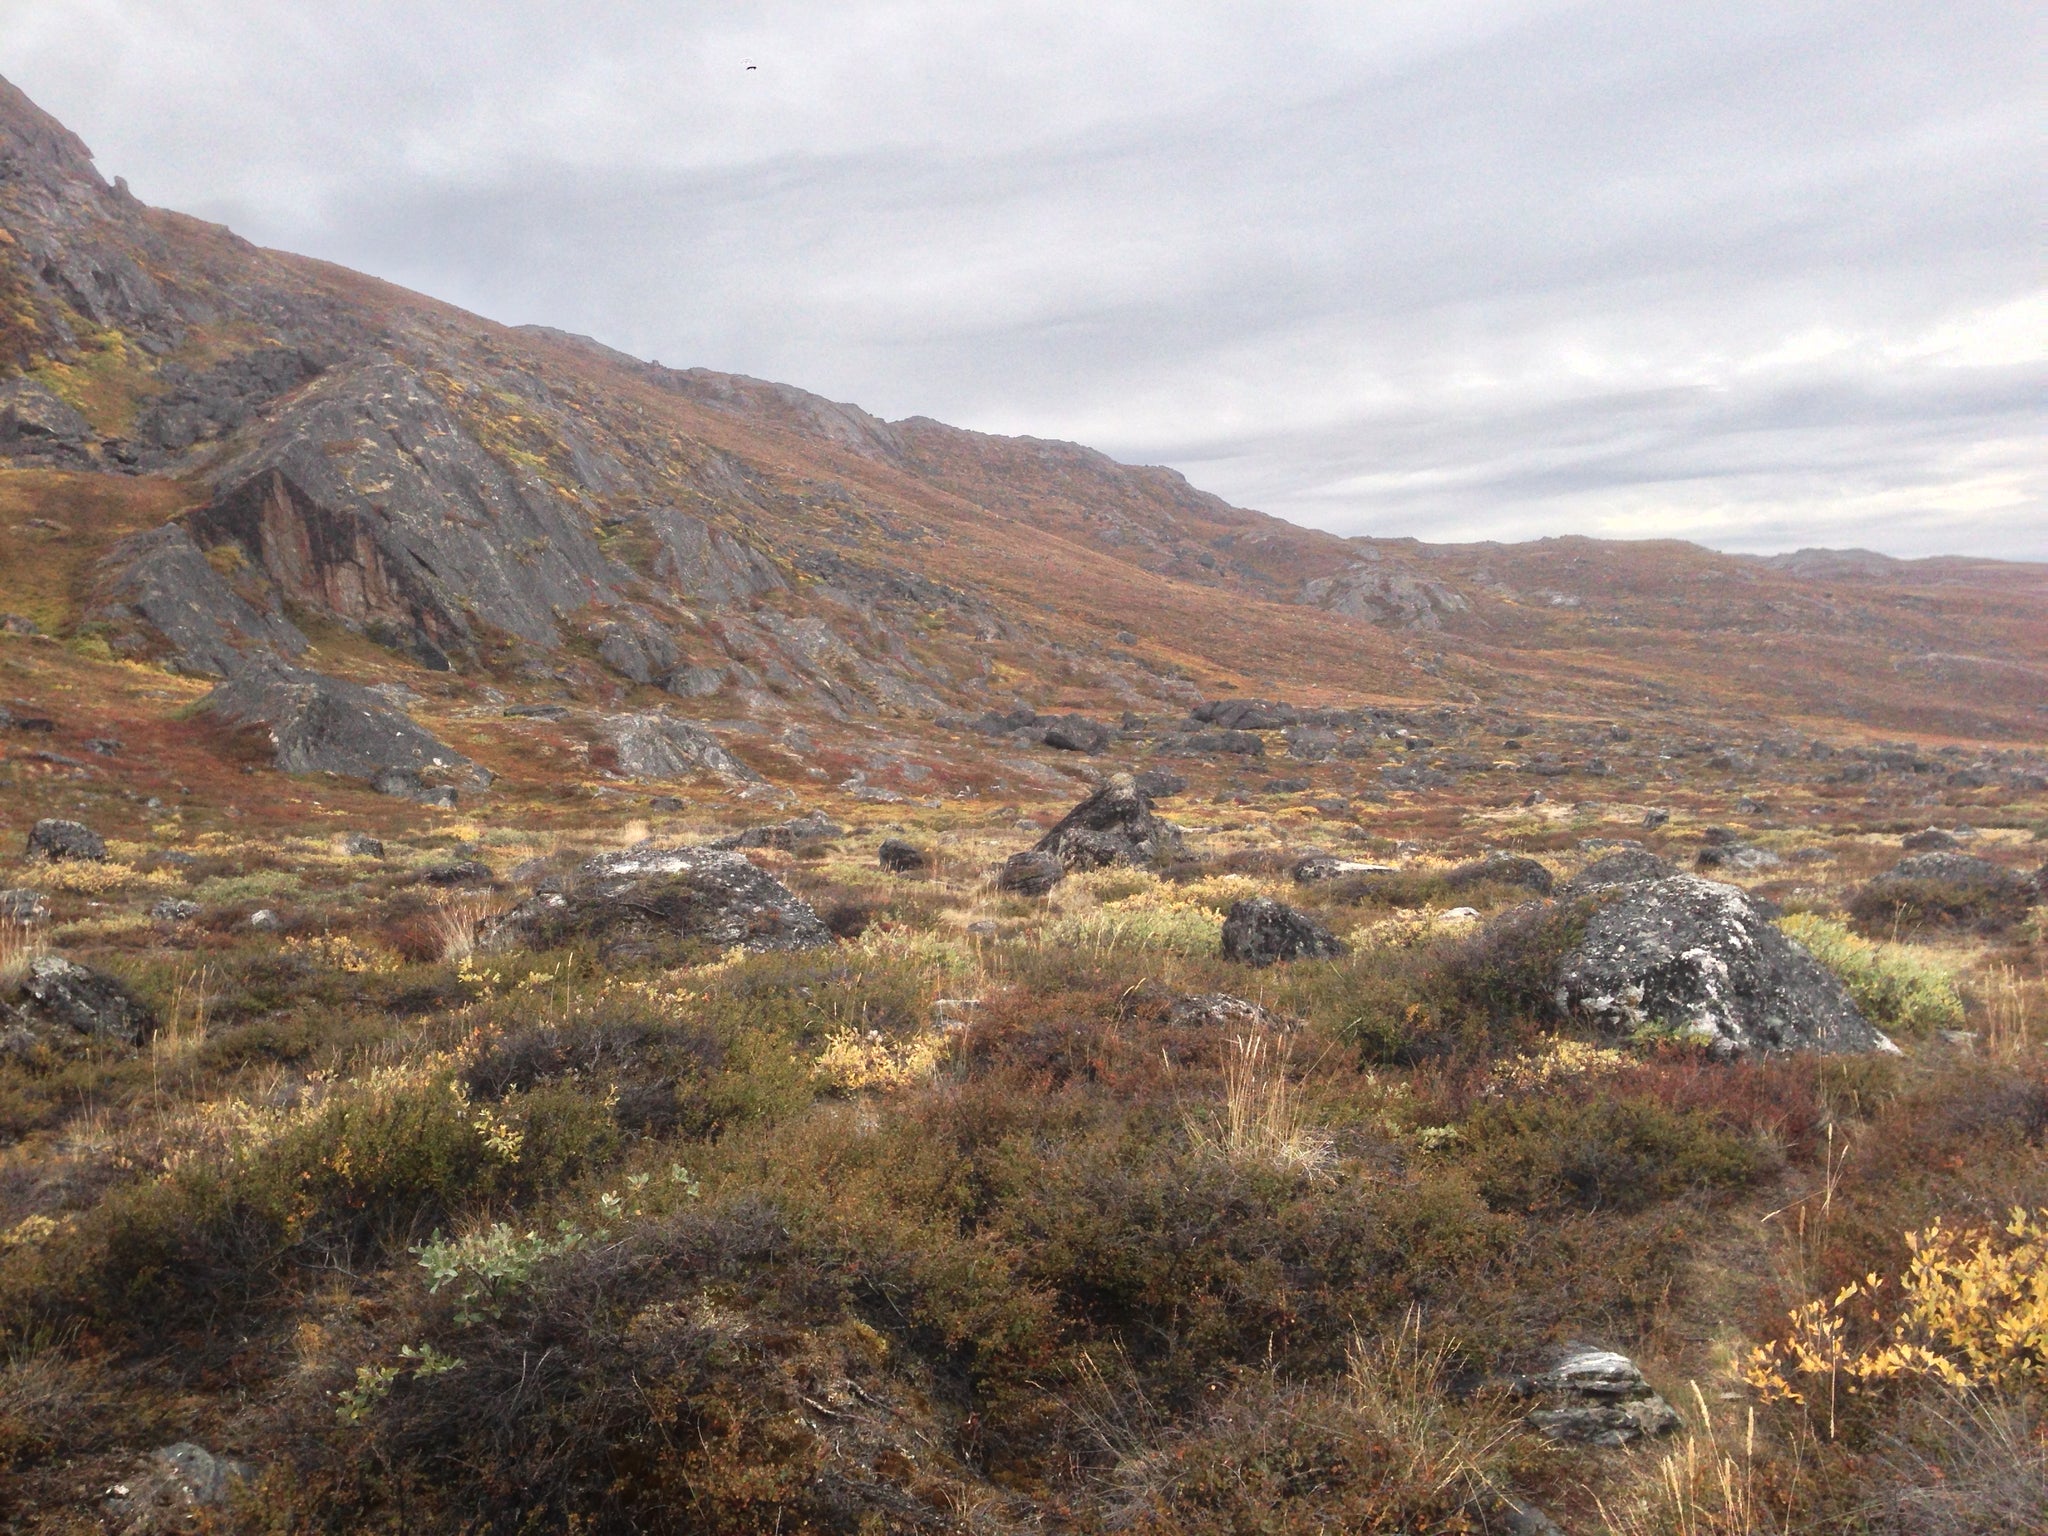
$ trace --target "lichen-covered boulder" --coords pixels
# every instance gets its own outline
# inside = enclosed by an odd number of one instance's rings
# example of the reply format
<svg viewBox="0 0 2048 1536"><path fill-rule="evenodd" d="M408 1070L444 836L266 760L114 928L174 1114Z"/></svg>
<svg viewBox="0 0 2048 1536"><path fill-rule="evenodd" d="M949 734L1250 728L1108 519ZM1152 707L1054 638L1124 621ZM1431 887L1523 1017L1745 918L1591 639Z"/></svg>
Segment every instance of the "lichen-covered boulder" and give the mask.
<svg viewBox="0 0 2048 1536"><path fill-rule="evenodd" d="M1673 864L1647 849L1637 847L1625 849L1607 855L1586 866L1572 880L1568 888L1570 893L1581 893L1643 881L1669 878L1679 872Z"/></svg>
<svg viewBox="0 0 2048 1536"><path fill-rule="evenodd" d="M1582 932L1564 955L1556 973L1556 1002L1567 1013L1620 1037L1645 1029L1664 1030L1700 1040L1721 1058L1788 1050L1855 1052L1897 1049L1862 1016L1840 981L1764 916L1745 891L1686 874L1601 888L1589 901Z"/></svg>
<svg viewBox="0 0 2048 1536"><path fill-rule="evenodd" d="M155 1034L159 1024L153 1011L116 978L58 955L43 955L32 960L20 988L23 1000L16 1010L17 1018L38 1033L65 1032L103 1042L139 1045Z"/></svg>
<svg viewBox="0 0 2048 1536"><path fill-rule="evenodd" d="M603 721L603 732L615 755L618 772L637 780L674 780L704 771L729 781L757 783L760 776L731 754L710 732L687 721L657 712L614 716Z"/></svg>
<svg viewBox="0 0 2048 1536"><path fill-rule="evenodd" d="M1118 773L1066 814L1035 846L1035 851L1052 855L1066 869L1093 869L1115 864L1143 864L1178 850L1181 844L1179 831L1154 813L1151 799L1130 773Z"/></svg>
<svg viewBox="0 0 2048 1536"><path fill-rule="evenodd" d="M27 837L26 852L29 857L52 861L105 861L108 856L105 843L98 833L80 822L46 817L35 823Z"/></svg>
<svg viewBox="0 0 2048 1536"><path fill-rule="evenodd" d="M1220 939L1223 957L1256 966L1303 958L1327 958L1345 954L1349 947L1318 920L1306 913L1262 896L1236 902L1226 915Z"/></svg>
<svg viewBox="0 0 2048 1536"><path fill-rule="evenodd" d="M752 951L813 949L832 945L833 937L807 903L736 851L701 846L664 848L646 846L595 857L581 866L563 889L540 891L485 927L478 942L486 951L556 947L577 942L594 943L605 956L622 960L654 955L685 944Z"/></svg>
<svg viewBox="0 0 2048 1536"><path fill-rule="evenodd" d="M1446 874L1445 883L1450 890L1459 891L1483 884L1496 884L1524 889L1546 897L1553 893L1556 879L1546 865L1530 857L1496 852L1486 857L1459 865Z"/></svg>

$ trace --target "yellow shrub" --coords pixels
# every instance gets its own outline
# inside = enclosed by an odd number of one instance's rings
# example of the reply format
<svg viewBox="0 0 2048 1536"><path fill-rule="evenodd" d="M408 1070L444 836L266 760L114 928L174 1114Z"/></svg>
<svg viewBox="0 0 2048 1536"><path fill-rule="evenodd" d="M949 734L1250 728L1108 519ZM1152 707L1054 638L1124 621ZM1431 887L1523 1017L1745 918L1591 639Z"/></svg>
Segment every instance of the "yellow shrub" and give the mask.
<svg viewBox="0 0 2048 1536"><path fill-rule="evenodd" d="M1807 1402L1806 1394L1824 1382L1829 1393L1866 1391L1900 1379L1932 1379L1959 1388L2019 1385L2048 1378L2048 1207L2031 1213L2016 1208L2002 1229L1950 1232L1940 1223L1905 1238L1912 1257L1898 1284L1901 1302L1887 1330L1879 1297L1888 1282L1876 1273L1843 1287L1833 1298L1817 1298L1790 1313L1787 1339L1753 1351L1745 1377L1768 1398Z"/></svg>
<svg viewBox="0 0 2048 1536"><path fill-rule="evenodd" d="M830 1037L813 1067L818 1076L841 1091L905 1087L932 1080L952 1045L951 1037L940 1031L927 1031L902 1039L886 1039L880 1032L846 1029Z"/></svg>

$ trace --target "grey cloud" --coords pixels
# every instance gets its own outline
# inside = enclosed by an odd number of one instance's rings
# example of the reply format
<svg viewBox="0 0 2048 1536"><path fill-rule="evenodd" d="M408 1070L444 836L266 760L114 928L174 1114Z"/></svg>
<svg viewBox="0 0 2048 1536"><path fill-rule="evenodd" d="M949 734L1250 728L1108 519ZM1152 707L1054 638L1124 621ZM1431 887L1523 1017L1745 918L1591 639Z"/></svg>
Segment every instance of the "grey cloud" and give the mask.
<svg viewBox="0 0 2048 1536"><path fill-rule="evenodd" d="M204 47L168 48L166 9L131 0L0 2L0 67L76 126L145 195L228 220L254 237L362 267L506 320L556 323L644 355L780 378L886 413L1088 441L1122 457L1173 464L1231 499L1341 531L1476 537L1568 532L1691 536L1729 548L1853 542L1896 551L2048 556L2037 415L2045 369L2037 250L2039 22L2005 4L1649 2L1213 7L990 5L970 26L941 4L752 5L707 22L668 6L623 2L575 32L559 6L366 3L292 17L228 0L191 8ZM764 57L770 78L757 96L738 71L740 53ZM98 37L59 23L96 16Z"/></svg>

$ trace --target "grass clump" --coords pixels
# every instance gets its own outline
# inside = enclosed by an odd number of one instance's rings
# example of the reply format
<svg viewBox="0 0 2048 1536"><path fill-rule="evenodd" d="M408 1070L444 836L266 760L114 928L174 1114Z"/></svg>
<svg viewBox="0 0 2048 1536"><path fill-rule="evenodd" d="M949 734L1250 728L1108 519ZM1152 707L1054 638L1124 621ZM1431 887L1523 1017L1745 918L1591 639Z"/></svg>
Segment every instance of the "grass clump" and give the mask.
<svg viewBox="0 0 2048 1536"><path fill-rule="evenodd" d="M1860 937L1840 922L1816 914L1800 913L1779 920L1779 927L1839 978L1866 1018L1885 1030L1913 1037L1962 1027L1965 1015L1964 1002L1948 969L1907 946Z"/></svg>

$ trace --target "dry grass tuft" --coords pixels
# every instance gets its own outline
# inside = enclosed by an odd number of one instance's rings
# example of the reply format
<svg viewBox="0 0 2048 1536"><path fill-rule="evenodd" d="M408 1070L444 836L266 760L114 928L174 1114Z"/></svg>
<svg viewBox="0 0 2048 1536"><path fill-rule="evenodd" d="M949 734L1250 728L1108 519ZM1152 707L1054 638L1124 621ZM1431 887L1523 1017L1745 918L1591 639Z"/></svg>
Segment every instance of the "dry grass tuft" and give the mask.
<svg viewBox="0 0 2048 1536"><path fill-rule="evenodd" d="M1329 1138L1305 1124L1290 1076L1292 1042L1258 1034L1235 1036L1225 1057L1222 1123L1220 1128L1191 1113L1184 1122L1191 1141L1198 1148L1234 1162L1259 1163L1285 1171L1308 1174L1322 1172L1335 1154Z"/></svg>
<svg viewBox="0 0 2048 1536"><path fill-rule="evenodd" d="M0 920L0 992L9 992L17 988L26 980L29 969L35 960L47 952L47 943L40 930L13 919Z"/></svg>
<svg viewBox="0 0 2048 1536"><path fill-rule="evenodd" d="M485 897L472 895L451 898L428 915L426 923L428 933L444 962L458 963L475 955L478 935L483 925L494 913L493 904Z"/></svg>

